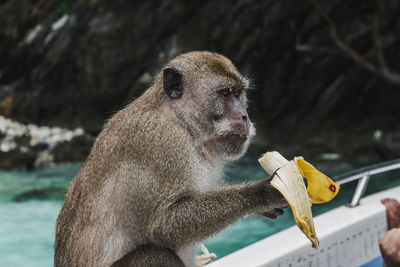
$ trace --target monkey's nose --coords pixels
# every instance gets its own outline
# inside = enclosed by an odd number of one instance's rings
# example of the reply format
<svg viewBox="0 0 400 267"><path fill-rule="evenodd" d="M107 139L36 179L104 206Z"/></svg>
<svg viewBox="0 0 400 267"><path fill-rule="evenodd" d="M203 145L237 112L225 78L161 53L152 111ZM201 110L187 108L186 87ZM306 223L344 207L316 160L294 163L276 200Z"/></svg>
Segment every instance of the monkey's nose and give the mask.
<svg viewBox="0 0 400 267"><path fill-rule="evenodd" d="M247 116L243 115L242 118L243 121L247 121Z"/></svg>

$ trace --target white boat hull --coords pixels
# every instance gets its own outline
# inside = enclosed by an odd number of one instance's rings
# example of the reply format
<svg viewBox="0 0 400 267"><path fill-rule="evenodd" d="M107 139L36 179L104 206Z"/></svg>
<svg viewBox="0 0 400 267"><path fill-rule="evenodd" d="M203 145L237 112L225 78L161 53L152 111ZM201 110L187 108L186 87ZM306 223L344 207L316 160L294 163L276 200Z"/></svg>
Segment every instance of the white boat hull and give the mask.
<svg viewBox="0 0 400 267"><path fill-rule="evenodd" d="M320 241L320 250L312 249L309 241L300 231L296 226L290 228L275 234L224 257L206 266L209 267L236 267L245 267L267 266L286 267L305 266L309 267L314 266L326 266L332 267L339 266L346 267L359 266L372 261L380 256L378 242L387 230L386 210L381 201L384 198L393 198L400 201L400 186L371 195L362 199L359 206L352 208L343 206L332 210L314 218L315 228Z"/></svg>

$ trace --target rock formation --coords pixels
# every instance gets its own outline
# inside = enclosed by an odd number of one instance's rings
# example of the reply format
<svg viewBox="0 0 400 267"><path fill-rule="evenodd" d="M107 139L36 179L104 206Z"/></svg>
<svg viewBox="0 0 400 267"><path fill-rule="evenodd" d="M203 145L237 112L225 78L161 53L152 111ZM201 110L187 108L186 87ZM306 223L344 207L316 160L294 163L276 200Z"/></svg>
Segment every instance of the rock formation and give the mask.
<svg viewBox="0 0 400 267"><path fill-rule="evenodd" d="M349 150L374 144L374 131L382 131L383 135L400 131L398 124L400 117L400 86L382 77L382 72L373 73L345 53L331 37L330 25L316 10L313 1L257 1L253 0L237 1L110 1L68 0L58 1L4 0L0 5L0 101L9 97L13 98L9 116L18 122L61 127L72 129L80 127L93 136L99 132L105 120L127 103L142 93L164 62L180 53L193 50L209 50L221 53L232 59L241 71L252 79L254 88L249 95L252 105L250 112L257 123L259 135L273 143L286 144L295 137L295 142L303 141L305 145L323 145L327 151L337 151L338 147ZM400 62L397 50L400 45L400 1L388 0L381 9L374 1L352 0L323 1L325 12L329 15L340 39L377 67L381 62L379 55L383 54L386 64L391 70L400 72ZM353 143L364 140L364 145L352 147ZM374 33L376 24L379 29L377 39Z"/></svg>

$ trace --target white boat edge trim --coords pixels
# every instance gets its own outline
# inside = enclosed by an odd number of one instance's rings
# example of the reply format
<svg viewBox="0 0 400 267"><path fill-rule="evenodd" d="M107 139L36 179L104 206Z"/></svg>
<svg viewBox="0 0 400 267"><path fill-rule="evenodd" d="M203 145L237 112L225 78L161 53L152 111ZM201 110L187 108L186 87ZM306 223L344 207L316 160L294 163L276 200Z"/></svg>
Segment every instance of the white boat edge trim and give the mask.
<svg viewBox="0 0 400 267"><path fill-rule="evenodd" d="M361 202L359 206L351 208L344 206L339 207L325 213L314 218L317 233L320 240L320 250L315 250L311 248L311 244L296 226L289 228L246 247L215 261L207 265L208 267L263 266L331 266L359 266L379 257L380 253L378 244L379 240L387 230L386 208L381 204L381 200L385 198L393 198L400 201L400 186L380 192L361 199Z"/></svg>

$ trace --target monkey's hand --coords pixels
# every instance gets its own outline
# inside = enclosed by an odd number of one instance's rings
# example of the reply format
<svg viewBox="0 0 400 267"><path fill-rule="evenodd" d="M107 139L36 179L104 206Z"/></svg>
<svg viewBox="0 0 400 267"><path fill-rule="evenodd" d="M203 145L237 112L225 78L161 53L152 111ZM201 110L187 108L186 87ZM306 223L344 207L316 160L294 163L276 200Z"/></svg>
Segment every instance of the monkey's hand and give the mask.
<svg viewBox="0 0 400 267"><path fill-rule="evenodd" d="M269 218L275 219L278 216L283 214L284 212L284 208L288 207L288 203L284 196L275 188L270 184L270 182L275 175L279 168L271 175L271 176L263 180L263 185L268 191L268 198L270 201L268 208L264 211L260 213L260 215L265 216Z"/></svg>

